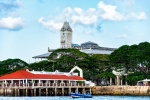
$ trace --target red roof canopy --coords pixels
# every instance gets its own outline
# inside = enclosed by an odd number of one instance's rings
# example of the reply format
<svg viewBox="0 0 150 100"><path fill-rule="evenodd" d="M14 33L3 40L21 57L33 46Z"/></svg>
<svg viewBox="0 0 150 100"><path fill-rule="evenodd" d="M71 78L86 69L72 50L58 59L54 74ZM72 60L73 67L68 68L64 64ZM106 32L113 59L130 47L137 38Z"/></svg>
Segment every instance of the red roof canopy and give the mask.
<svg viewBox="0 0 150 100"><path fill-rule="evenodd" d="M24 70L20 70L9 74L4 75L0 77L0 80L15 80L16 79L17 80L22 79L20 80L25 79L31 79L36 80L40 79L51 80L84 80L86 79L79 77L81 76L69 76L65 75L53 74L34 74L28 71Z"/></svg>

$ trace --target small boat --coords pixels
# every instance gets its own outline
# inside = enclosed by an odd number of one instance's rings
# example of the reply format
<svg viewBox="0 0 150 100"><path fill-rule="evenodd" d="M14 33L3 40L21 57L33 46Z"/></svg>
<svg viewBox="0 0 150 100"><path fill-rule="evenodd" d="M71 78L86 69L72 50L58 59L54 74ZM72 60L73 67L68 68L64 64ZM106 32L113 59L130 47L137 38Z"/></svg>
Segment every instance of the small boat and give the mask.
<svg viewBox="0 0 150 100"><path fill-rule="evenodd" d="M90 94L81 94L77 92L76 93L72 93L69 95L73 98L92 98L92 95Z"/></svg>

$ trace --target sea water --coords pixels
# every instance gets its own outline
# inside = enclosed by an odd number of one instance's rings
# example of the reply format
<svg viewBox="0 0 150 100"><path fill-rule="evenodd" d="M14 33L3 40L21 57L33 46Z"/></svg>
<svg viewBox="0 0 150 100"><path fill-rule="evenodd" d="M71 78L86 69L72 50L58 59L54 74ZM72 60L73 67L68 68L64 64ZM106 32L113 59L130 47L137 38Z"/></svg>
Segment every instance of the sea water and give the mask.
<svg viewBox="0 0 150 100"><path fill-rule="evenodd" d="M76 100L150 100L150 96L93 96L93 98L72 98L69 96L51 96L47 97L0 97L0 100L73 100L71 99Z"/></svg>

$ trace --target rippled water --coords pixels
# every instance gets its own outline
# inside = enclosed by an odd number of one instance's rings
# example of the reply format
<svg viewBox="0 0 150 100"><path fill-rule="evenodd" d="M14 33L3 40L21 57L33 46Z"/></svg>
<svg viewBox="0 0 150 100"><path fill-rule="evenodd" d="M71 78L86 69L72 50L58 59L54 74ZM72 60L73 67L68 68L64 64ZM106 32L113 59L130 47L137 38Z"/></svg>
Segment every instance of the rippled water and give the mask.
<svg viewBox="0 0 150 100"><path fill-rule="evenodd" d="M76 98L74 99L68 96L58 96L54 97L52 96L50 97L0 97L0 100L72 100L70 99L77 100L150 100L150 96L93 96L93 98Z"/></svg>

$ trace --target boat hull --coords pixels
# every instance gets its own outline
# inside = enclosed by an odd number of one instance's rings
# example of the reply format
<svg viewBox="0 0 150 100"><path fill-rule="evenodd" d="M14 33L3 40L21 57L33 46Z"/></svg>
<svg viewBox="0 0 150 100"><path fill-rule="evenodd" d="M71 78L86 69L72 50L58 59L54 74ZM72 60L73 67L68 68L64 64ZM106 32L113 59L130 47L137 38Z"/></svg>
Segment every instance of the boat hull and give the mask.
<svg viewBox="0 0 150 100"><path fill-rule="evenodd" d="M93 97L89 94L84 94L76 93L72 93L69 95L73 98L91 98Z"/></svg>

